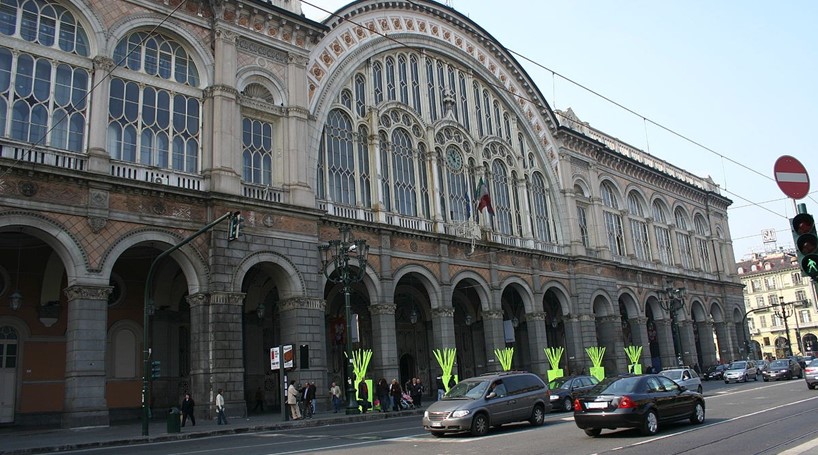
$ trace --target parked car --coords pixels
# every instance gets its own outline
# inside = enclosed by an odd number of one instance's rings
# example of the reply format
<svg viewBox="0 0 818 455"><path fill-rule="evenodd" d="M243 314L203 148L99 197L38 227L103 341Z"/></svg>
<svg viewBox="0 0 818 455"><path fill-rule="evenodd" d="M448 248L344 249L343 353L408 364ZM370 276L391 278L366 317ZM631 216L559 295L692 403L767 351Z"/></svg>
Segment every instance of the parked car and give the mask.
<svg viewBox="0 0 818 455"><path fill-rule="evenodd" d="M581 375L583 376L571 376L556 378L549 383L550 393L550 398L552 406L552 410L558 410L568 412L573 410L573 399L580 393L589 390L600 381L594 376Z"/></svg>
<svg viewBox="0 0 818 455"><path fill-rule="evenodd" d="M795 360L802 368L802 369L806 368L806 364L807 362L803 356L797 355L793 355L795 356L791 356L788 358Z"/></svg>
<svg viewBox="0 0 818 455"><path fill-rule="evenodd" d="M791 358L780 359L774 360L769 364L768 369L762 372L762 377L765 382L772 380L800 378L803 377L803 371L799 363L791 357Z"/></svg>
<svg viewBox="0 0 818 455"><path fill-rule="evenodd" d="M763 373L768 367L770 362L766 360L762 359L760 359L754 361L756 365L758 373Z"/></svg>
<svg viewBox="0 0 818 455"><path fill-rule="evenodd" d="M712 380L719 380L723 379L723 373L725 369L726 371L727 365L722 364L710 366L702 376L705 381Z"/></svg>
<svg viewBox="0 0 818 455"><path fill-rule="evenodd" d="M551 412L550 392L544 381L532 373L515 371L489 374L463 380L458 383L440 400L433 403L424 413L422 421L423 427L434 436L438 437L448 433L469 431L476 436L486 435L490 427L518 421L528 421L535 426L544 424L545 414Z"/></svg>
<svg viewBox="0 0 818 455"><path fill-rule="evenodd" d="M684 368L673 368L662 370L659 374L669 378L676 382L677 384L685 386L688 390L694 390L701 394L703 390L702 388L701 379L696 371L691 368L686 367Z"/></svg>
<svg viewBox="0 0 818 455"><path fill-rule="evenodd" d="M810 362L804 370L804 378L809 389L815 389L818 384L818 358Z"/></svg>
<svg viewBox="0 0 818 455"><path fill-rule="evenodd" d="M756 368L754 362L747 360L743 360L741 361L735 361L729 364L727 368L724 372L723 377L725 383L738 382L747 382L749 379L758 380L758 373Z"/></svg>
<svg viewBox="0 0 818 455"><path fill-rule="evenodd" d="M574 402L574 419L577 426L589 436L594 437L600 435L602 429L637 428L645 435L657 434L660 423L685 419L695 424L703 423L705 419L705 401L703 396L659 374L638 375L606 378L587 392L577 397Z"/></svg>

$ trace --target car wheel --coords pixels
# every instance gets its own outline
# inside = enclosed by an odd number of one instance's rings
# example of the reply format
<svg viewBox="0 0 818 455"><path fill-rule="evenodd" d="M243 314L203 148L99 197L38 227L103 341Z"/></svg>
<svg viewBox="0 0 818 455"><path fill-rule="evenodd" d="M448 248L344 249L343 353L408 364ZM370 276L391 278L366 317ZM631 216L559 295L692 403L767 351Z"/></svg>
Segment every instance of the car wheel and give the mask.
<svg viewBox="0 0 818 455"><path fill-rule="evenodd" d="M758 380L758 373L755 373L757 374L753 376L754 382L757 382Z"/></svg>
<svg viewBox="0 0 818 455"><path fill-rule="evenodd" d="M658 432L658 416L654 410L649 410L643 418L643 422L640 430L642 434L647 436L654 435Z"/></svg>
<svg viewBox="0 0 818 455"><path fill-rule="evenodd" d="M693 413L690 418L690 422L693 424L700 424L704 422L705 418L705 410L703 405L701 402L697 402L694 408Z"/></svg>
<svg viewBox="0 0 818 455"><path fill-rule="evenodd" d="M573 410L573 403L570 397L566 397L564 401L563 402L563 410L567 412L569 412Z"/></svg>
<svg viewBox="0 0 818 455"><path fill-rule="evenodd" d="M703 393L703 389L701 385L699 385L697 389L697 393L701 394Z"/></svg>
<svg viewBox="0 0 818 455"><path fill-rule="evenodd" d="M741 381L746 383L748 381L748 377L747 377L746 373L745 373L742 379L743 380Z"/></svg>
<svg viewBox="0 0 818 455"><path fill-rule="evenodd" d="M815 389L815 384L807 383L808 389L812 390Z"/></svg>
<svg viewBox="0 0 818 455"><path fill-rule="evenodd" d="M540 405L536 405L533 410L531 417L529 420L532 426L539 426L544 424L545 417L544 412L544 408Z"/></svg>
<svg viewBox="0 0 818 455"><path fill-rule="evenodd" d="M488 417L484 414L477 414L474 418L472 423L471 430L471 434L475 436L482 436L488 433L489 427L489 422Z"/></svg>
<svg viewBox="0 0 818 455"><path fill-rule="evenodd" d="M443 432L433 431L432 430L431 435L437 438L443 437L445 433Z"/></svg>
<svg viewBox="0 0 818 455"><path fill-rule="evenodd" d="M725 384L729 384L729 381L727 380L724 381Z"/></svg>
<svg viewBox="0 0 818 455"><path fill-rule="evenodd" d="M594 437L598 437L601 433L602 430L599 428L588 428L590 429L585 429L584 431L587 436Z"/></svg>

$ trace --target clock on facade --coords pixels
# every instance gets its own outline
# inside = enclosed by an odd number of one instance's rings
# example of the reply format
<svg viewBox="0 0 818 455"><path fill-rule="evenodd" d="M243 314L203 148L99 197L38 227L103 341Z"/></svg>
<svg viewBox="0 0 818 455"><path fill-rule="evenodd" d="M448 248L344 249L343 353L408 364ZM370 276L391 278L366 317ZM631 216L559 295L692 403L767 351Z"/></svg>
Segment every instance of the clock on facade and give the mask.
<svg viewBox="0 0 818 455"><path fill-rule="evenodd" d="M447 152L447 158L448 164L451 169L456 171L461 169L463 165L463 158L460 152L453 148L449 148Z"/></svg>

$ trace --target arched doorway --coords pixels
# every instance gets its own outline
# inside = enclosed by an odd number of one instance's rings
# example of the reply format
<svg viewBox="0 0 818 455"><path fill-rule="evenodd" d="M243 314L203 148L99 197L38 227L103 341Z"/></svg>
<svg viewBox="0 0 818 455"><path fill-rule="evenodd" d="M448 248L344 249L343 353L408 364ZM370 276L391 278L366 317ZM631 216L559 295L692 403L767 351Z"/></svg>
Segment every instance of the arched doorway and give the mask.
<svg viewBox="0 0 818 455"><path fill-rule="evenodd" d="M11 326L0 327L0 423L10 423L14 421L17 385L18 335L17 331Z"/></svg>
<svg viewBox="0 0 818 455"><path fill-rule="evenodd" d="M400 357L400 364L399 369L400 379L399 379L401 387L408 393L409 393L405 386L408 382L410 380L416 376L416 369L415 360L413 356L409 354L405 354Z"/></svg>

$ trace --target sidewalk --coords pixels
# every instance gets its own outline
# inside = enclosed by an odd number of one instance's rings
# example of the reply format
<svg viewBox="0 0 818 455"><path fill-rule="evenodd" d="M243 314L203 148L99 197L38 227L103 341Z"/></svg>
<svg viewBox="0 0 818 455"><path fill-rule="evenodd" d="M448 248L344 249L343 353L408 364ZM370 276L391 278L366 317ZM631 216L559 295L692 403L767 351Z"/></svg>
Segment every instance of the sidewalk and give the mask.
<svg viewBox="0 0 818 455"><path fill-rule="evenodd" d="M142 436L142 421L134 421L103 427L72 429L46 428L19 428L11 427L0 429L0 455L22 455L57 452L70 450L119 446L131 444L180 440L210 436L328 425L339 423L382 419L401 416L422 415L424 409L415 409L395 412L370 412L359 415L346 415L341 413L325 412L318 413L311 419L285 422L280 413L251 414L245 418L228 418L228 425L217 425L215 420L197 420L197 425L193 426L189 423L178 433L167 433L167 419L153 419L149 425L149 436Z"/></svg>

